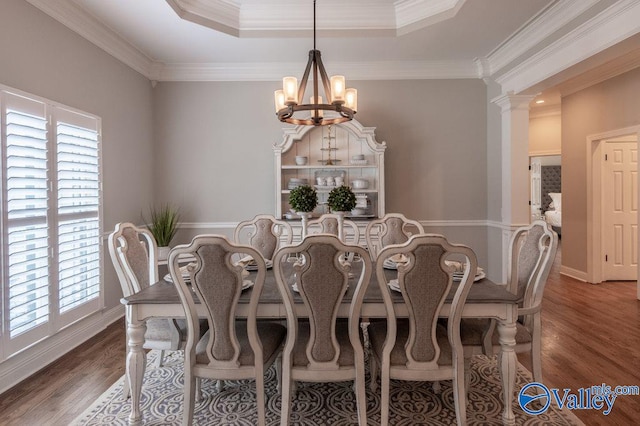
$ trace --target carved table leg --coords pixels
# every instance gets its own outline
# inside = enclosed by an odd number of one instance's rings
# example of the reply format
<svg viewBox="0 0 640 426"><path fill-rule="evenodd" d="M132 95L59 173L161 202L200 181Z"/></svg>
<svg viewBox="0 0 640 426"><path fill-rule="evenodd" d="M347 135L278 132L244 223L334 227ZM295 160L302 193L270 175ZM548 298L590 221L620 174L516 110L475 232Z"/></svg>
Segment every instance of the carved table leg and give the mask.
<svg viewBox="0 0 640 426"><path fill-rule="evenodd" d="M499 366L502 379L504 406L504 410L502 418L504 425L515 425L515 416L513 410L513 406L517 364L517 358L515 350L515 337L516 333L515 316L513 321L507 321L499 320L498 325L499 340L501 347L501 352L499 356Z"/></svg>
<svg viewBox="0 0 640 426"><path fill-rule="evenodd" d="M131 412L129 418L129 425L142 425L142 416L140 410L140 405L142 382L146 364L146 354L143 349L144 337L146 330L146 321L137 319L137 305L126 305L128 351L126 363L126 371L127 379L129 384L131 400Z"/></svg>

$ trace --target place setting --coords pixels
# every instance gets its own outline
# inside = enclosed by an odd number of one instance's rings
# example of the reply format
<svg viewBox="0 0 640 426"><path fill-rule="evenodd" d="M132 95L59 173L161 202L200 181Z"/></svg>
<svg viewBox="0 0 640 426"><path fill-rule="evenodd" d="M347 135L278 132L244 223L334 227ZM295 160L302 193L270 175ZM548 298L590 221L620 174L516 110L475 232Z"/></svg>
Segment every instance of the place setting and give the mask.
<svg viewBox="0 0 640 426"><path fill-rule="evenodd" d="M256 262L252 256L246 256L235 263L237 266L241 266L247 271L257 271L258 267ZM265 262L267 269L271 269L273 266L273 261L265 258Z"/></svg>
<svg viewBox="0 0 640 426"><path fill-rule="evenodd" d="M241 290L243 291L250 288L254 286L254 282L248 279L250 273L246 268L242 270L242 274L243 282ZM186 284L191 284L191 277L188 268L195 264L191 264L180 267L179 270L183 279ZM174 283L170 273L167 273L163 278L164 281L170 283Z"/></svg>
<svg viewBox="0 0 640 426"><path fill-rule="evenodd" d="M463 263L455 261L444 261L448 266L456 268L455 272L453 272L453 282L461 282L464 276L464 272L465 266ZM473 281L478 282L485 278L486 278L486 274L482 267L477 267L476 273ZM385 265L384 267L387 269L397 269L397 264L405 264L408 262L408 258L404 255L395 255L398 256L402 256L405 258L396 257L395 267L389 268ZM399 286L398 279L393 279L388 282L389 288L394 291L401 292L401 290ZM385 264L389 260L389 266L393 266L390 261L396 256L392 256L392 257L385 260Z"/></svg>

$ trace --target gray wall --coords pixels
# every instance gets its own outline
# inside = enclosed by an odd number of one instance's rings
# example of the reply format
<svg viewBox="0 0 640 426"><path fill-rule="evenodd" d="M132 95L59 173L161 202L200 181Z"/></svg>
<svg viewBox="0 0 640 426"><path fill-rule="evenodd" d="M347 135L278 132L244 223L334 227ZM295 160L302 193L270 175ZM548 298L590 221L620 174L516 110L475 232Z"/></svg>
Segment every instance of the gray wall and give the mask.
<svg viewBox="0 0 640 426"><path fill-rule="evenodd" d="M149 81L139 74L23 0L3 0L0 4L0 83L27 92L94 114L102 118L102 139L104 186L104 232L112 230L116 222L127 220L139 223L142 210L151 203L153 186L152 165L153 139L152 116L152 91ZM105 252L105 302L107 310L118 305L121 291L107 252Z"/></svg>
<svg viewBox="0 0 640 426"><path fill-rule="evenodd" d="M640 124L640 68L639 68L562 98L562 186L563 190L562 265L580 271L587 271L586 237L587 233L587 195L586 190L587 136Z"/></svg>
<svg viewBox="0 0 640 426"><path fill-rule="evenodd" d="M273 144L281 140L283 124L276 120L272 103L272 94L278 83L203 82L199 83L159 83L155 89L156 167L156 192L160 200L181 204L186 222L206 222L237 221L261 213L273 213L275 209ZM352 84L358 89L360 110L356 117L365 126L376 127L377 141L387 141L385 172L387 212L399 212L419 220L485 220L487 209L487 187L486 100L485 85L479 80L426 80L422 81L359 81Z"/></svg>

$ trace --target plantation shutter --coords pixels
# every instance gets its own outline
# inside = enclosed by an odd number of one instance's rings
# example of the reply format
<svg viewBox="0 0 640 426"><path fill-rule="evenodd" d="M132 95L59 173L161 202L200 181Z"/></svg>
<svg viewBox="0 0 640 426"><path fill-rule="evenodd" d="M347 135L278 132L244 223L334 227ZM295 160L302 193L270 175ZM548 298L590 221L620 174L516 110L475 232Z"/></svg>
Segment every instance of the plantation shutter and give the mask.
<svg viewBox="0 0 640 426"><path fill-rule="evenodd" d="M47 324L50 320L49 303L49 258L48 213L49 205L47 131L46 107L44 103L5 92L3 96L2 115L4 119L3 157L3 215L5 246L3 276L5 284L4 309L8 314L5 318L4 332L19 346L21 340L30 341L47 336Z"/></svg>
<svg viewBox="0 0 640 426"><path fill-rule="evenodd" d="M100 311L102 307L102 257L100 119L6 87L0 87L0 185L1 223L0 270L2 276L0 322L0 361L52 335L81 318Z"/></svg>
<svg viewBox="0 0 640 426"><path fill-rule="evenodd" d="M59 251L58 256L58 299L59 311L67 323L98 308L100 300L101 243L100 236L100 186L98 122L95 118L60 108L55 108L56 132L57 234Z"/></svg>

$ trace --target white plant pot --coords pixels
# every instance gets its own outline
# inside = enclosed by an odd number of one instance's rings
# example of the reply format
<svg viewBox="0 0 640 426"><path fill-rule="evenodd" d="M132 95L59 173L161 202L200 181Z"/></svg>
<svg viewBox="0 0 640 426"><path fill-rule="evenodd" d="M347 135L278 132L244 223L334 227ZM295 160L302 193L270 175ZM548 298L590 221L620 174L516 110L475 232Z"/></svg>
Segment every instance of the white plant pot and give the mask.
<svg viewBox="0 0 640 426"><path fill-rule="evenodd" d="M164 261L168 259L170 248L169 246L161 246L163 247L158 247L158 260L160 261Z"/></svg>

